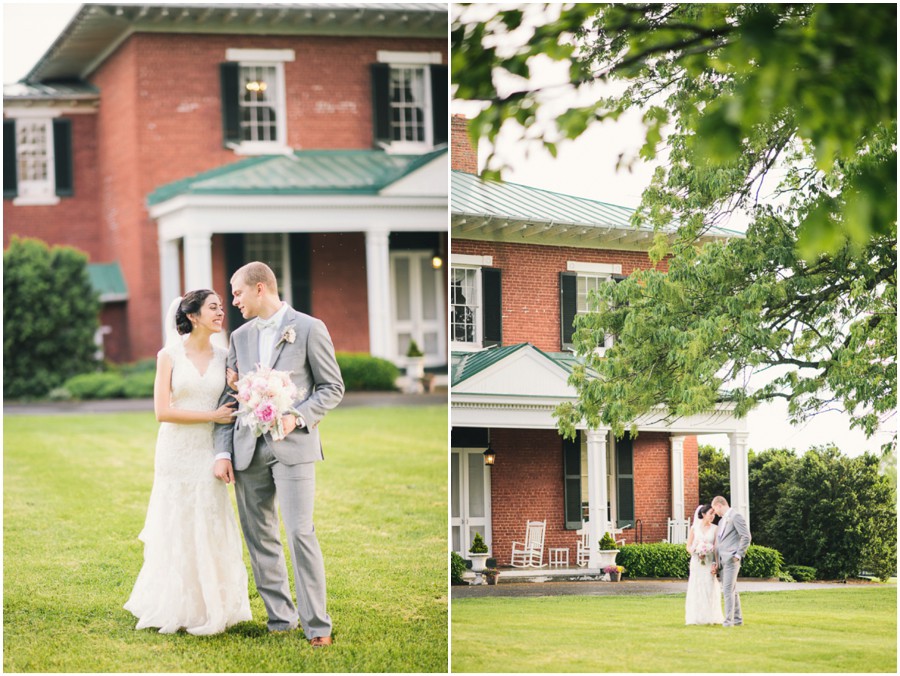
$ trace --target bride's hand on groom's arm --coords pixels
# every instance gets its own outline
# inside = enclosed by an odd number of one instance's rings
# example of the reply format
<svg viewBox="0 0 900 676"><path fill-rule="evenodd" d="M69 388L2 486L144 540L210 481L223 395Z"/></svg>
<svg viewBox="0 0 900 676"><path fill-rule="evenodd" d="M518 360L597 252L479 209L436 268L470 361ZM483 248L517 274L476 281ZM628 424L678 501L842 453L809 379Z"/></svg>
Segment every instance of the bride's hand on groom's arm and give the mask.
<svg viewBox="0 0 900 676"><path fill-rule="evenodd" d="M221 424L231 424L234 420L236 402L232 401L224 404L214 411L213 410L210 422Z"/></svg>

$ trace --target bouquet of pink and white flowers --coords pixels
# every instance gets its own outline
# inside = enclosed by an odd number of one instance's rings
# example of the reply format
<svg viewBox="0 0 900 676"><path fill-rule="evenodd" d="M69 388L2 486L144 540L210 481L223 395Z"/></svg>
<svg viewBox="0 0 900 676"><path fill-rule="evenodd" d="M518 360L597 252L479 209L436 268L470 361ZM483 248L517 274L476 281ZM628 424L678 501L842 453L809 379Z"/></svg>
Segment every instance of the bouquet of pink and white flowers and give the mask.
<svg viewBox="0 0 900 676"><path fill-rule="evenodd" d="M707 565L709 557L714 552L714 548L712 544L705 541L701 541L694 546L693 553L698 556L701 565Z"/></svg>
<svg viewBox="0 0 900 676"><path fill-rule="evenodd" d="M257 437L271 432L273 440L281 440L285 438L282 416L288 413L298 414L292 404L303 395L290 378L290 372L279 371L257 364L257 368L238 380L235 385L237 393L233 395L240 405L237 412L238 424L251 427Z"/></svg>

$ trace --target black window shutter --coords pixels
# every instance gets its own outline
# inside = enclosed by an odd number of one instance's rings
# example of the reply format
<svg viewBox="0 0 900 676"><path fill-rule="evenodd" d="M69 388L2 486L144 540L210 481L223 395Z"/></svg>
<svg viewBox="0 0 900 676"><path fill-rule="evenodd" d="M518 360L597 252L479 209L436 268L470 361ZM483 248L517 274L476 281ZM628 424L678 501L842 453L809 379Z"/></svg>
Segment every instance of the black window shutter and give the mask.
<svg viewBox="0 0 900 676"><path fill-rule="evenodd" d="M378 147L382 144L388 144L392 143L391 124L390 91L390 64L376 63L371 65L372 92L373 102L373 129L374 133L373 146Z"/></svg>
<svg viewBox="0 0 900 676"><path fill-rule="evenodd" d="M221 97L222 101L223 145L227 147L232 144L241 142L239 99L240 95L239 88L239 62L225 62L220 64Z"/></svg>
<svg viewBox="0 0 900 676"><path fill-rule="evenodd" d="M310 235L306 233L289 233L289 249L292 289L292 308L311 315L311 290L310 267Z"/></svg>
<svg viewBox="0 0 900 676"><path fill-rule="evenodd" d="M446 65L435 64L430 66L432 97L431 95L432 110L433 142L435 146L448 143L447 128L449 123L448 110L448 69Z"/></svg>
<svg viewBox="0 0 900 676"><path fill-rule="evenodd" d="M617 274L613 274L612 273L611 278L613 282L618 283L626 279L628 277L625 275Z"/></svg>
<svg viewBox="0 0 900 676"><path fill-rule="evenodd" d="M482 309L483 331L483 346L498 345L502 344L502 303L501 270L497 268L481 268L482 282Z"/></svg>
<svg viewBox="0 0 900 676"><path fill-rule="evenodd" d="M3 149L3 199L16 197L17 193L17 173L16 150L16 139L15 120L4 120L3 126L4 130Z"/></svg>
<svg viewBox="0 0 900 676"><path fill-rule="evenodd" d="M561 328L561 339L562 349L573 348L573 339L574 329L573 324L577 311L577 274L569 272L560 272L560 306Z"/></svg>
<svg viewBox="0 0 900 676"><path fill-rule="evenodd" d="M581 458L580 431L573 440L563 439L564 492L565 518L566 529L579 529L583 527L582 514Z"/></svg>
<svg viewBox="0 0 900 676"><path fill-rule="evenodd" d="M245 258L245 235L240 233L224 234L225 263L227 279L226 295L228 308L228 329L232 332L243 324L244 320L239 310L230 303L231 294L230 280L232 275L247 262Z"/></svg>
<svg viewBox="0 0 900 676"><path fill-rule="evenodd" d="M55 184L56 196L72 196L74 192L73 169L73 158L71 120L62 118L53 120Z"/></svg>
<svg viewBox="0 0 900 676"><path fill-rule="evenodd" d="M617 505L617 528L622 528L628 525L633 525L635 516L634 509L633 445L633 441L627 432L624 437L615 441L616 459Z"/></svg>

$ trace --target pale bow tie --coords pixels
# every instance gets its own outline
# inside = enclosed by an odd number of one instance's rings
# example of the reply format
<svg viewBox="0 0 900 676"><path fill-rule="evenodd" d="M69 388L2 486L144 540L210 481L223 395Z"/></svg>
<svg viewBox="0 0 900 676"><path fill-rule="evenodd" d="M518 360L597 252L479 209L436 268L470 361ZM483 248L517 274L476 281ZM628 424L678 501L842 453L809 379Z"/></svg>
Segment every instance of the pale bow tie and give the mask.
<svg viewBox="0 0 900 676"><path fill-rule="evenodd" d="M257 329L261 331L267 329L272 329L276 327L276 323L274 319L264 320L260 318L257 318L255 325Z"/></svg>

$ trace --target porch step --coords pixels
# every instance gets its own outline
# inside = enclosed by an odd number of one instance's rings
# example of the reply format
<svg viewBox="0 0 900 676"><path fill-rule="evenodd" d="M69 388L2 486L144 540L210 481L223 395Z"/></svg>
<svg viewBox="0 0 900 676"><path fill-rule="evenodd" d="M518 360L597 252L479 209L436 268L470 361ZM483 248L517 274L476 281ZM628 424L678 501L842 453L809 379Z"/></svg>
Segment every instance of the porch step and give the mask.
<svg viewBox="0 0 900 676"><path fill-rule="evenodd" d="M527 569L502 568L497 580L498 584L505 583L513 583L563 581L601 581L607 579L607 575L600 569L571 567L566 568L560 567L544 567ZM463 579L471 584L478 584L481 576L469 570L463 575Z"/></svg>

